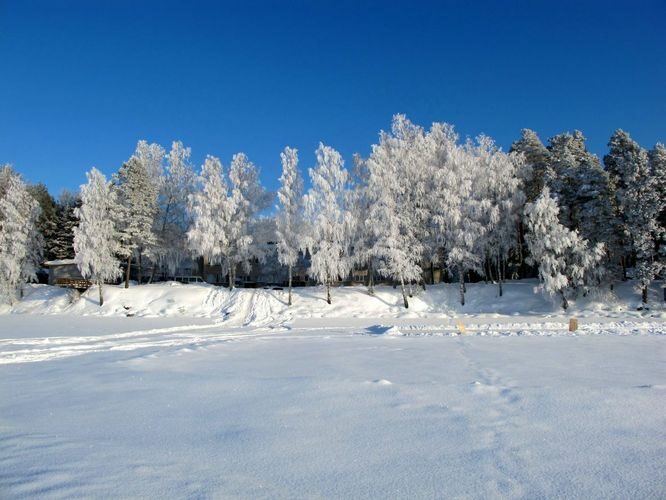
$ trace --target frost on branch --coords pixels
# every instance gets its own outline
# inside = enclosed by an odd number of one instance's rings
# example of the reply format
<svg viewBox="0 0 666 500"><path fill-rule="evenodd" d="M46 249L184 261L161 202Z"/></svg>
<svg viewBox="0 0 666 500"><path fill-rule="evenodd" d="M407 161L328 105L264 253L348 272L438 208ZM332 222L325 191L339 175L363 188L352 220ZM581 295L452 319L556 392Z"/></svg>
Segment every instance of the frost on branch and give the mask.
<svg viewBox="0 0 666 500"><path fill-rule="evenodd" d="M75 261L82 275L97 284L99 288L99 304L103 306L103 282L114 280L120 276L119 262L116 257L120 249L119 244L119 237L116 227L116 220L119 210L115 191L101 172L94 168L87 174L88 183L81 187L81 207L73 209L79 221L78 226L74 228L74 241Z"/></svg>

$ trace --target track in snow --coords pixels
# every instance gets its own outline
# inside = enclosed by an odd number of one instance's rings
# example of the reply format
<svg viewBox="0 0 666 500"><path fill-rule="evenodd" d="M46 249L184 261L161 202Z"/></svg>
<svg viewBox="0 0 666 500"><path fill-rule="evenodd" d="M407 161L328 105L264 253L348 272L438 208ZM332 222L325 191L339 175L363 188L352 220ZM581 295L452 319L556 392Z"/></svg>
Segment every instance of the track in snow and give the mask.
<svg viewBox="0 0 666 500"><path fill-rule="evenodd" d="M187 349L192 350L232 341L323 338L333 336L373 335L406 337L475 335L484 336L532 335L548 336L557 335L661 335L666 334L666 323L650 321L608 321L584 322L575 334L568 332L568 325L562 318L532 322L527 318L516 321L517 318L469 318L464 321L464 328L460 328L460 321L453 319L432 319L429 324L420 319L403 319L385 324L366 319L354 319L338 321L333 319L296 320L292 322L276 321L272 312L279 309L279 304L271 304L271 299L261 294L236 294L227 312L232 319L218 323L146 329L127 332L95 335L54 336L0 339L0 365L7 364L47 361L100 352L145 350L164 352Z"/></svg>

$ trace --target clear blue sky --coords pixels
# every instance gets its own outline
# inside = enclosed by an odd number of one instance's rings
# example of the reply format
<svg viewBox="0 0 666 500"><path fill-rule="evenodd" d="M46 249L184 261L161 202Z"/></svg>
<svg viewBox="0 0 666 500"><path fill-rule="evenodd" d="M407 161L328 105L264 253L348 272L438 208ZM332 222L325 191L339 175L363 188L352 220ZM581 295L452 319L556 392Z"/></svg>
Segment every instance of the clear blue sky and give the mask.
<svg viewBox="0 0 666 500"><path fill-rule="evenodd" d="M564 130L582 129L590 149L601 156L614 128L624 128L646 148L666 139L666 1L585 1L403 2L393 1L229 2L0 0L0 163L9 162L31 182L43 181L52 193L80 186L92 165L110 175L130 156L139 138L169 146L175 138L192 147L197 169L207 153L219 156L227 166L233 153L242 150L261 168L265 186L275 190L279 173L279 153L286 144L299 149L303 169L314 164L313 152L320 140L340 150L349 165L354 151L367 155L380 129L389 127L392 114L400 111L422 126L438 120L453 123L463 136L486 132L507 149L523 128L534 128L543 140Z"/></svg>

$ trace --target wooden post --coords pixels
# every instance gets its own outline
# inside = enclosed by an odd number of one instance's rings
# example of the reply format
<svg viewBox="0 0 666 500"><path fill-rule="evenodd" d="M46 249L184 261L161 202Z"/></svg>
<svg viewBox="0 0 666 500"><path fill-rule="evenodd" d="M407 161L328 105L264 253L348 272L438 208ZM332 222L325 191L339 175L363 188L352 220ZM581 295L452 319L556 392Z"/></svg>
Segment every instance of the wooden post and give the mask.
<svg viewBox="0 0 666 500"><path fill-rule="evenodd" d="M462 335L466 334L466 330L465 326L462 321L458 321L456 325L460 335L461 333Z"/></svg>
<svg viewBox="0 0 666 500"><path fill-rule="evenodd" d="M569 331L572 332L577 330L578 328L578 320L574 318L571 318L569 321Z"/></svg>

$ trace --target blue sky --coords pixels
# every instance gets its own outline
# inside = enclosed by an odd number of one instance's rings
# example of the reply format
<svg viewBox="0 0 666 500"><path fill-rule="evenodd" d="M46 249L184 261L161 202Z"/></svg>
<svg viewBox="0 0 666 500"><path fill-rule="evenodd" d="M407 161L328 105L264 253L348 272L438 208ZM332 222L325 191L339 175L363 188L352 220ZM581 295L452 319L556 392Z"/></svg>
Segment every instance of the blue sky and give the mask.
<svg viewBox="0 0 666 500"><path fill-rule="evenodd" d="M367 155L380 129L389 127L392 114L401 112L425 127L435 120L453 123L462 136L488 133L507 149L523 128L534 128L543 140L564 130L582 129L590 149L601 156L614 128L624 128L646 148L666 139L666 1L549 2L525 1L465 2L331 1L291 2L53 1L1 0L0 11L0 163L9 162L31 182L43 181L53 194L80 186L92 165L109 174L117 170L141 138L168 146L176 138L191 146L197 169L207 153L219 156L227 167L234 152L243 151L262 169L262 180L269 189L276 189L280 172L279 153L286 144L299 148L302 169L314 165L314 151L320 140L340 150L349 165L354 151Z"/></svg>

